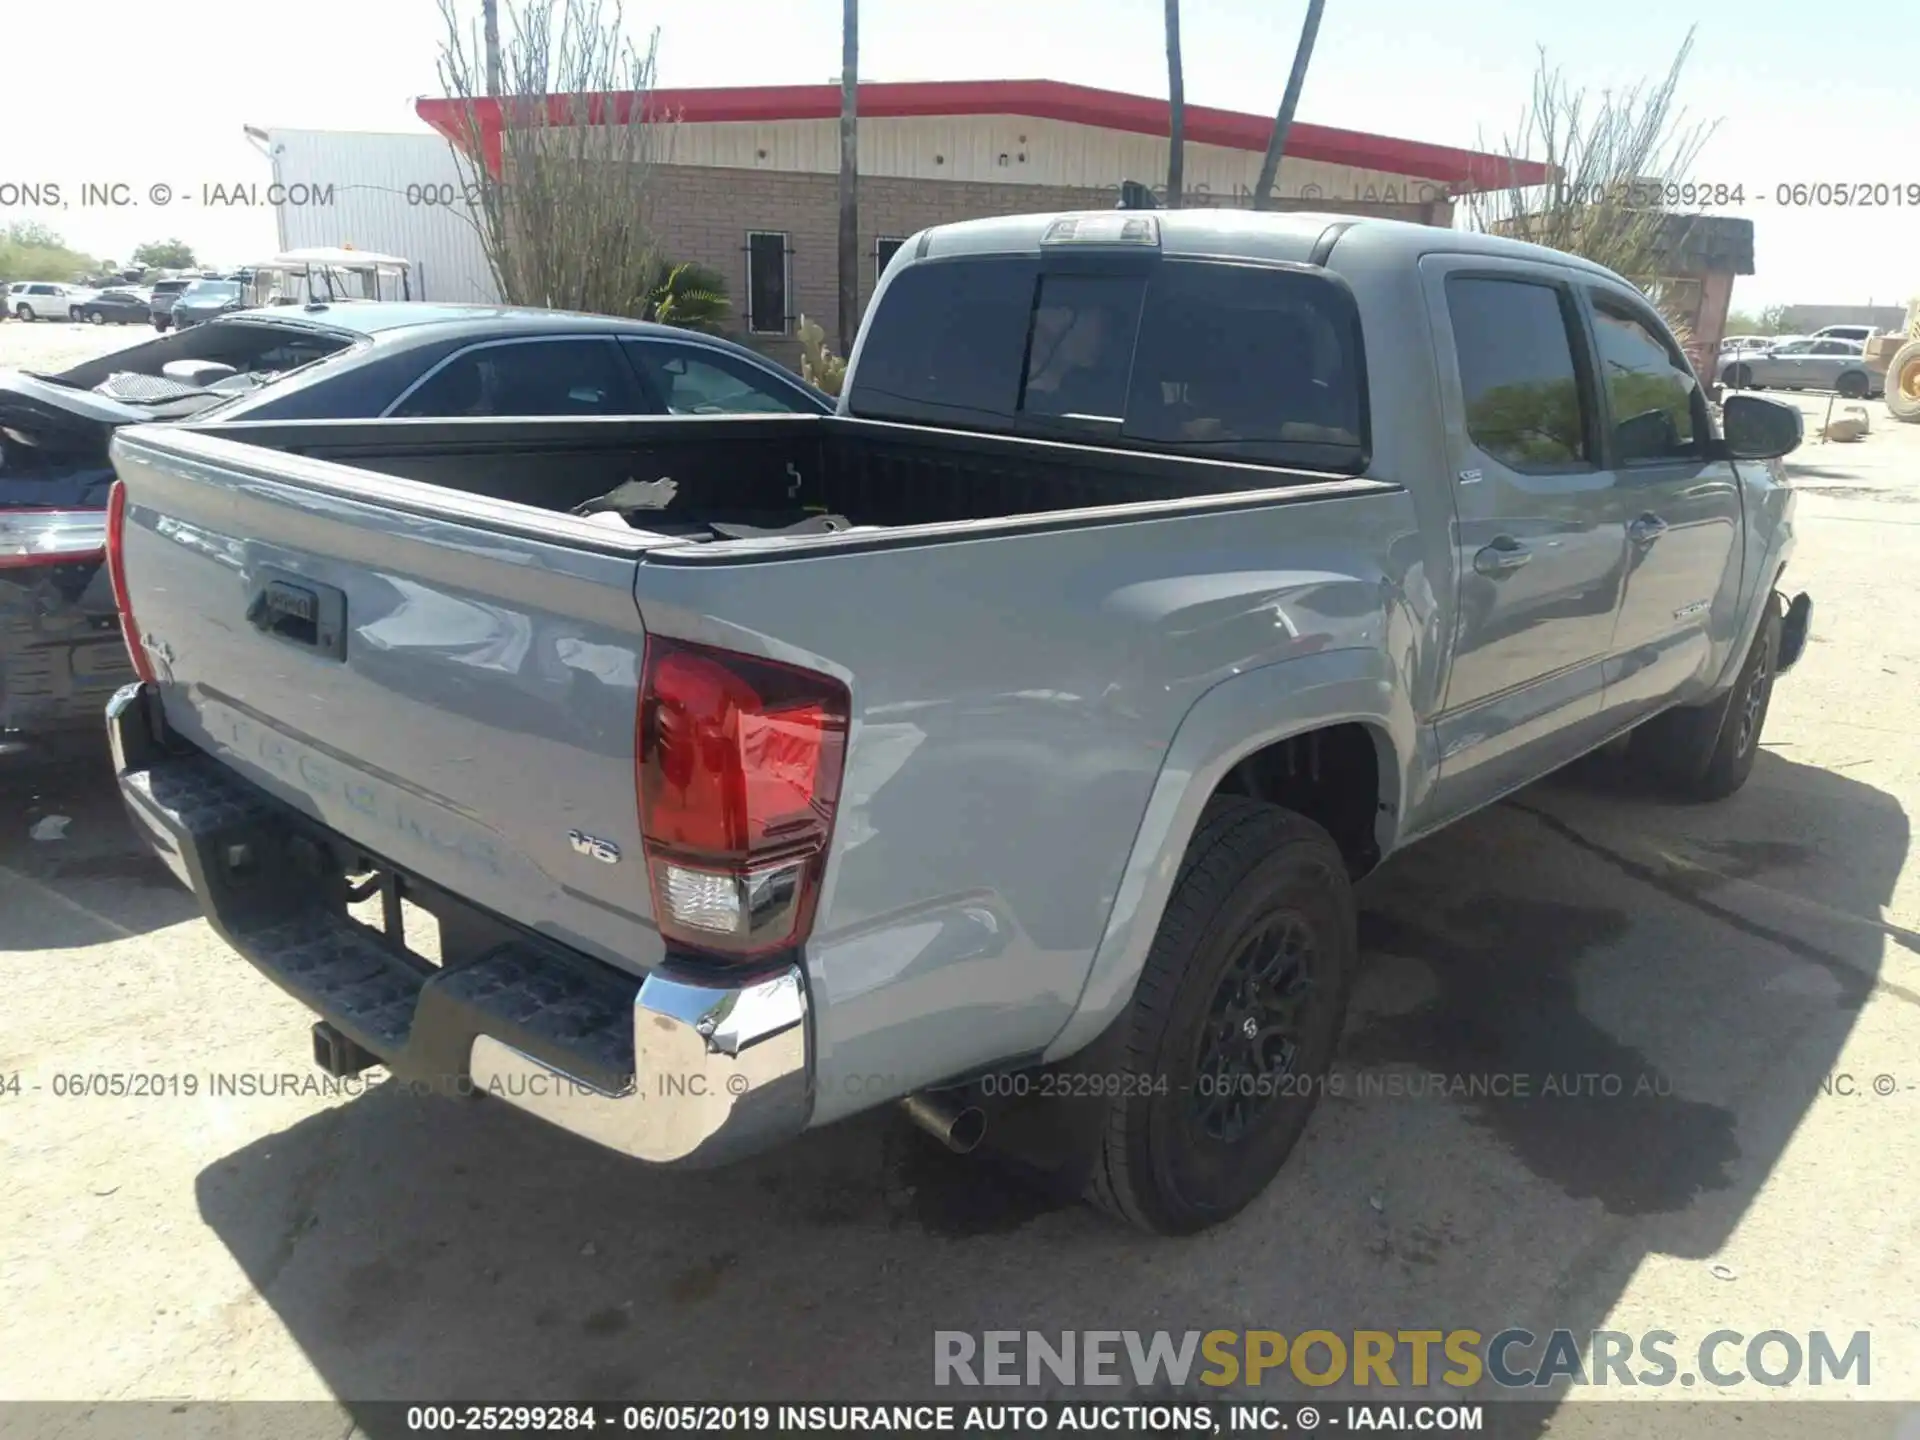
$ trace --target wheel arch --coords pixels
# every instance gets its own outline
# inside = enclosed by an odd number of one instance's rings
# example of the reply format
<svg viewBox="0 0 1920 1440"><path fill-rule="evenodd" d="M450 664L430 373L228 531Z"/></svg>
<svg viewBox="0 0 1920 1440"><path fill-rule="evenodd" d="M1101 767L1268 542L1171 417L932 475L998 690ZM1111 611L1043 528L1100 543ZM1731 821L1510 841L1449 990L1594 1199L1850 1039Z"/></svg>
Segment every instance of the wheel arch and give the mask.
<svg viewBox="0 0 1920 1440"><path fill-rule="evenodd" d="M1342 808L1332 816L1351 870L1362 873L1396 847L1419 778L1417 728L1406 687L1387 654L1377 650L1349 649L1302 657L1235 675L1202 695L1178 726L1148 800L1075 1009L1044 1053L1045 1061L1064 1059L1095 1039L1128 1004L1177 880L1180 866L1208 802L1218 793L1253 793L1296 808L1301 792L1283 785L1287 757L1304 764L1311 743L1339 756L1334 774L1355 778L1350 766L1364 754L1370 786L1357 795L1336 789L1319 797ZM1364 812L1372 823L1369 837L1356 818Z"/></svg>

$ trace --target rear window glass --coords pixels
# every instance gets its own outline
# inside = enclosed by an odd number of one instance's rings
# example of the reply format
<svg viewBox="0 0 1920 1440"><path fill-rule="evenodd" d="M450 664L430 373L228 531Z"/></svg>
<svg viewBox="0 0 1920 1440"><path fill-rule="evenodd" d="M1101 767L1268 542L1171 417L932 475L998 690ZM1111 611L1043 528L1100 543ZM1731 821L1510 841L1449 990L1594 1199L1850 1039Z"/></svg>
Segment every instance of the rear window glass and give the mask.
<svg viewBox="0 0 1920 1440"><path fill-rule="evenodd" d="M1295 270L1216 263L1162 265L1148 288L1123 434L1163 444L1202 448L1208 453L1343 468L1357 466L1365 447L1358 321L1347 292L1323 277Z"/></svg>
<svg viewBox="0 0 1920 1440"><path fill-rule="evenodd" d="M1032 314L1038 263L1027 258L990 258L913 265L890 282L861 349L849 406L858 414L905 420L1010 417L1018 403L1023 353Z"/></svg>
<svg viewBox="0 0 1920 1440"><path fill-rule="evenodd" d="M851 413L875 418L930 421L999 431L1102 440L1151 449L1346 471L1365 464L1364 376L1358 322L1348 291L1322 273L1225 261L1169 259L1131 270L1046 268L1031 258L992 257L915 265L894 278L868 329L848 400Z"/></svg>
<svg viewBox="0 0 1920 1440"><path fill-rule="evenodd" d="M1028 416L1064 418L1077 417L1120 423L1125 415L1145 286L1143 276L1051 273L1041 278L1033 315L1021 409Z"/></svg>

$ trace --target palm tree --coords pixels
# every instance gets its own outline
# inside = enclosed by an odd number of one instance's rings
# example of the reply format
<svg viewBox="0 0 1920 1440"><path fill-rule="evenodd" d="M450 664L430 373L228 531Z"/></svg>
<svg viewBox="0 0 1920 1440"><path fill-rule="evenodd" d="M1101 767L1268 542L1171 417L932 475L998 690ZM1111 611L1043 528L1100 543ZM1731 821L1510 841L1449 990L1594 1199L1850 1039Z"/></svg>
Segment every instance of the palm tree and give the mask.
<svg viewBox="0 0 1920 1440"><path fill-rule="evenodd" d="M1179 0L1165 0L1165 21L1166 47L1169 82L1170 144L1166 189L1166 208L1173 209L1181 208L1183 188L1184 102L1183 64L1181 52Z"/></svg>
<svg viewBox="0 0 1920 1440"><path fill-rule="evenodd" d="M841 80L840 150L838 199L839 211L838 280L838 341L842 355L849 354L859 322L859 247L857 181L858 0L843 0L843 56Z"/></svg>
<svg viewBox="0 0 1920 1440"><path fill-rule="evenodd" d="M1256 186L1253 202L1254 210L1267 210L1308 66L1324 7L1324 0L1309 0L1307 13L1291 70Z"/></svg>
<svg viewBox="0 0 1920 1440"><path fill-rule="evenodd" d="M724 278L710 268L691 261L664 267L664 273L646 296L643 319L705 333L718 333L730 309Z"/></svg>

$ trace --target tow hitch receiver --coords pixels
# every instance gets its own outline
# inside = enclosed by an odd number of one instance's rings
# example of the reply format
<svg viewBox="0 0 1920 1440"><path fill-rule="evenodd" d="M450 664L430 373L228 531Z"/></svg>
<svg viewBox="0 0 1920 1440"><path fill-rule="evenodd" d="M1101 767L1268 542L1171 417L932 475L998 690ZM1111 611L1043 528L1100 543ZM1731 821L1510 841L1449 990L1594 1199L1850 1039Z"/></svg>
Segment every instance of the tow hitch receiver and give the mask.
<svg viewBox="0 0 1920 1440"><path fill-rule="evenodd" d="M379 1058L327 1022L319 1021L312 1028L314 1062L329 1075L338 1078L351 1078L382 1062Z"/></svg>

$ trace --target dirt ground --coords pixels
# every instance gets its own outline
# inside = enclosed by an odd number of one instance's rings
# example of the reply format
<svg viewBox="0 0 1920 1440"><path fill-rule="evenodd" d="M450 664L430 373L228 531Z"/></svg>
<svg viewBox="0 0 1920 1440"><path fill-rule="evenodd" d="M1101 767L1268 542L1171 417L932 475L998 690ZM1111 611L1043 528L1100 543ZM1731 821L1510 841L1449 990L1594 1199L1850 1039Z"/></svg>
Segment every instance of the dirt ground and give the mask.
<svg viewBox="0 0 1920 1440"><path fill-rule="evenodd" d="M1871 1333L1870 1385L1670 1389L1666 1397L1920 1399L1920 875L1911 853L1920 759L1920 426L1896 427L1873 401L1874 434L1858 445L1809 443L1792 458L1802 535L1788 583L1816 597L1812 644L1778 689L1753 780L1726 804L1686 808L1656 801L1606 761L1542 784L1395 858L1363 886L1366 969L1339 1066L1350 1078L1515 1072L1573 1077L1576 1094L1519 1101L1380 1095L1327 1101L1280 1181L1237 1222L1187 1242L1149 1240L933 1147L889 1113L861 1118L729 1170L691 1175L646 1170L493 1104L410 1096L377 1085L351 1099L307 1095L309 1016L216 941L185 894L134 845L102 765L8 766L0 773L0 1069L21 1090L0 1095L0 1398L926 1398L936 1329L1480 1329L1675 1331L1681 1356L1712 1330ZM151 333L0 324L0 363L53 364ZM64 1077L98 1072L158 1075L166 1093L139 1099L64 1096ZM1555 1434L1628 1433L1588 1411L1555 1424ZM29 829L50 814L70 817L64 840L33 840Z"/></svg>

